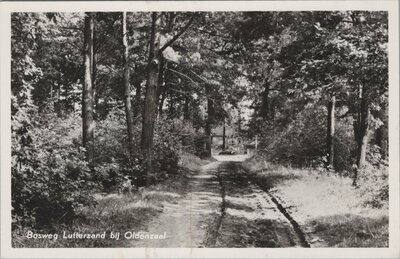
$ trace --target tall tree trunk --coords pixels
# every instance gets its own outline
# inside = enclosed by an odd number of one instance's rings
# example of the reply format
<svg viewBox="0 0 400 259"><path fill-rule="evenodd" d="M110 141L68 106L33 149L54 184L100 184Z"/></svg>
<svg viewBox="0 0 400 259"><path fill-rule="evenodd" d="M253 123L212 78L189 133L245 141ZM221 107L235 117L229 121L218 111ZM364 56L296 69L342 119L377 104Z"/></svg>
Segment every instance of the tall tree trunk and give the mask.
<svg viewBox="0 0 400 259"><path fill-rule="evenodd" d="M94 25L93 30L93 43L91 48L92 50L91 71L92 69L92 86L93 90L94 110L94 118L97 119L98 113L96 108L97 108L98 101L97 94L96 82L97 70L97 58L96 47L95 47L97 43L96 40L96 28Z"/></svg>
<svg viewBox="0 0 400 259"><path fill-rule="evenodd" d="M129 146L129 150L132 155L134 151L134 117L132 108L131 95L130 79L129 66L129 48L127 38L127 12L123 12L122 23L122 39L124 51L123 60L124 73L123 77L124 83L124 96L126 116L127 128Z"/></svg>
<svg viewBox="0 0 400 259"><path fill-rule="evenodd" d="M184 120L189 120L190 118L189 105L190 107L190 100L188 96L183 97L185 98L184 101L184 105L183 116Z"/></svg>
<svg viewBox="0 0 400 259"><path fill-rule="evenodd" d="M157 90L160 66L159 54L160 44L160 28L161 17L159 13L153 11L152 16L152 22L149 55L148 74L148 78L146 87L145 100L143 115L143 119L141 141L141 146L145 161L146 161L146 168L145 172L147 177L147 184L151 183L151 174L153 171L153 145L154 125L156 113Z"/></svg>
<svg viewBox="0 0 400 259"><path fill-rule="evenodd" d="M238 134L237 134L240 139L241 137L241 129L242 131L241 126L242 122L241 113L240 107L238 107L238 129L237 127L238 131Z"/></svg>
<svg viewBox="0 0 400 259"><path fill-rule="evenodd" d="M92 68L93 46L94 17L94 13L85 13L84 43L84 78L83 95L82 93L83 101L82 113L83 125L83 145L86 150L86 158L89 163L92 163L94 158L94 128L95 126L93 117L94 101L93 97L92 76Z"/></svg>
<svg viewBox="0 0 400 259"><path fill-rule="evenodd" d="M335 111L336 97L332 93L331 99L328 103L328 115L327 136L327 141L328 161L328 166L329 166L333 168L334 166L334 147L335 121Z"/></svg>
<svg viewBox="0 0 400 259"><path fill-rule="evenodd" d="M58 118L61 118L62 116L61 98L61 85L59 84L57 89L56 92L56 96L57 100L54 102L54 106L55 114L56 112Z"/></svg>
<svg viewBox="0 0 400 259"><path fill-rule="evenodd" d="M362 89L362 97L360 107L360 123L358 128L358 132L357 145L358 146L357 153L357 169L354 174L353 185L357 185L357 181L359 173L363 168L365 166L367 149L369 137L369 128L370 110L368 100L367 101L365 86Z"/></svg>
<svg viewBox="0 0 400 259"><path fill-rule="evenodd" d="M173 118L174 114L175 99L174 94L170 91L169 97L170 101L169 99L169 105L168 109L169 117L172 118Z"/></svg>
<svg viewBox="0 0 400 259"><path fill-rule="evenodd" d="M141 102L142 89L141 82L139 81L135 83L136 88L135 99L135 108L133 112L134 112L134 118L136 118L139 114L140 109L141 111L142 103L141 105L142 101Z"/></svg>
<svg viewBox="0 0 400 259"><path fill-rule="evenodd" d="M223 127L223 132L222 139L223 137L222 142L223 140L222 145L222 150L225 151L226 147L226 131L225 122L224 120Z"/></svg>
<svg viewBox="0 0 400 259"><path fill-rule="evenodd" d="M260 111L260 116L265 119L268 119L270 113L269 110L269 105L270 107L269 101L270 85L267 79L265 79L264 86L264 90L262 94L262 101Z"/></svg>
<svg viewBox="0 0 400 259"><path fill-rule="evenodd" d="M165 91L164 90L161 94L160 98L159 96L158 112L159 116L163 114L163 108L165 100L167 95Z"/></svg>
<svg viewBox="0 0 400 259"><path fill-rule="evenodd" d="M205 143L207 156L210 157L211 157L212 153L211 149L212 143L212 132L211 132L213 121L214 123L214 106L213 101L210 97L210 91L209 86L206 86L207 104L207 117L205 127L205 131L206 139Z"/></svg>
<svg viewBox="0 0 400 259"><path fill-rule="evenodd" d="M380 153L382 158L385 159L387 158L387 132L388 131L384 130L388 128L387 121L387 108L385 105L379 113L378 117L383 123L376 131L375 140L376 146L377 144L380 148Z"/></svg>
<svg viewBox="0 0 400 259"><path fill-rule="evenodd" d="M161 55L160 60L160 66L158 78L157 95L158 112L158 116L162 114L163 103L165 98L165 94L164 77L166 61L165 60Z"/></svg>

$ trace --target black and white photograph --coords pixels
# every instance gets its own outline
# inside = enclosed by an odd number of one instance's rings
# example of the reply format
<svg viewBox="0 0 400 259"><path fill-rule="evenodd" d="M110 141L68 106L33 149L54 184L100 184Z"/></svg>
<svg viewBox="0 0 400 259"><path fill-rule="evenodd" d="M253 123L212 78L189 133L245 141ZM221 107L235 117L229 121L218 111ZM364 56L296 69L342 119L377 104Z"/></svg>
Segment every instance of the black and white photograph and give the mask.
<svg viewBox="0 0 400 259"><path fill-rule="evenodd" d="M102 2L114 8L99 8L88 2L89 8L44 10L13 9L8 14L9 37L1 37L2 46L9 46L8 84L2 83L1 103L7 99L7 112L2 112L2 143L6 134L9 139L9 161L2 155L2 197L2 228L6 217L10 237L1 234L13 251L35 248L125 248L230 248L264 248L258 258L277 249L294 248L310 251L317 248L392 248L392 256L398 256L398 229L392 232L389 223L398 228L398 203L398 152L398 115L398 83L389 72L390 48L398 44L398 35L389 35L389 20L394 13L377 1L369 1L373 8L301 9L240 9L247 2L220 2L238 6L238 10L212 10L212 3L192 2L192 9L156 8L148 11L134 8L135 3L115 11L118 2ZM9 198L5 213L4 195ZM398 2L382 1L398 7ZM397 96L389 95L394 87ZM398 53L393 64L398 65Z"/></svg>

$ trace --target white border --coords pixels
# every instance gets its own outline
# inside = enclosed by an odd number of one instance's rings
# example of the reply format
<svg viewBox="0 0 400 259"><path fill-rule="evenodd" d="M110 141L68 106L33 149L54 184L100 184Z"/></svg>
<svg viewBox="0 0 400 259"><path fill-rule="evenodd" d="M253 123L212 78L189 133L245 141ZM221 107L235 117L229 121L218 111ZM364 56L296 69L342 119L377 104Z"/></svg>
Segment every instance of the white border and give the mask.
<svg viewBox="0 0 400 259"><path fill-rule="evenodd" d="M400 258L399 239L399 113L399 33L398 1L394 0L380 1L372 1L251 1L247 2L233 1L176 1L94 2L16 2L0 3L1 53L0 88L1 158L1 257L14 258L106 258L122 257L145 258L151 257L174 258L215 258L219 257L228 258L286 258L290 257L301 258ZM10 36L10 12L66 12L107 11L130 11L295 11L330 10L360 10L389 11L389 119L390 189L389 248L234 248L106 248L29 248L17 249L11 247L11 180L10 163L11 159L10 112L10 65L11 55Z"/></svg>

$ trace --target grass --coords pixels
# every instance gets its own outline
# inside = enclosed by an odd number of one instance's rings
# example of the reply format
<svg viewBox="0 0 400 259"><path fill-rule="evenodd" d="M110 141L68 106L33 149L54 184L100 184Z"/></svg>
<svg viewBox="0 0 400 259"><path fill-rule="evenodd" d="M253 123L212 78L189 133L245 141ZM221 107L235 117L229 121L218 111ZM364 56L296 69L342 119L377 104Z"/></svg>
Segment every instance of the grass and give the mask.
<svg viewBox="0 0 400 259"><path fill-rule="evenodd" d="M320 217L311 221L310 224L314 226L314 233L327 242L327 246L332 247L388 247L388 216L381 216L376 218L372 218L364 216L359 216L352 214L345 214L343 215L336 215Z"/></svg>
<svg viewBox="0 0 400 259"><path fill-rule="evenodd" d="M352 188L352 180L348 178L339 176L333 173L326 174L310 169L296 169L252 160L244 162L244 167L256 177L260 184L280 200L307 234L312 244L317 247L388 247L388 207L386 202L381 208L373 208L367 205L369 197L365 192L365 188Z"/></svg>
<svg viewBox="0 0 400 259"><path fill-rule="evenodd" d="M151 220L162 212L165 203L178 203L179 199L186 193L186 174L193 170L197 170L201 166L208 162L187 154L182 157L180 164L182 174L178 174L159 184L151 186L140 192L136 192L131 194L118 194L114 193L106 194L98 194L94 196L98 204L94 207L88 208L83 208L81 212L82 216L69 225L61 225L53 226L52 230L35 230L26 228L14 230L12 234L12 245L17 248L26 247L36 248L59 247L130 247L134 241L130 240L126 240L122 237L118 240L109 238L111 232L118 232L122 235L127 231L146 231L148 225ZM67 233L79 232L80 233L101 233L106 230L106 238L102 239L62 239L63 231ZM30 239L26 237L28 230L37 233L59 234L57 240L51 239Z"/></svg>

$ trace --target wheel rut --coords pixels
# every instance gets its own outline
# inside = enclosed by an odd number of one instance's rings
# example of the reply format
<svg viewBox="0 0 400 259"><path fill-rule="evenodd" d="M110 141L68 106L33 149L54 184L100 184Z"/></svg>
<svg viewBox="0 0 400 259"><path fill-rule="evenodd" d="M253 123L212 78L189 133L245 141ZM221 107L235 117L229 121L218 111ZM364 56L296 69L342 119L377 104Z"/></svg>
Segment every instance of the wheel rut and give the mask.
<svg viewBox="0 0 400 259"><path fill-rule="evenodd" d="M218 237L226 211L226 200L225 198L226 194L225 190L225 186L221 178L220 172L220 168L218 168L218 170L216 174L220 188L221 197L220 214L216 219L214 224L211 225L215 227L213 227L209 230L209 234L206 239L205 244L206 247L215 247L217 243Z"/></svg>
<svg viewBox="0 0 400 259"><path fill-rule="evenodd" d="M290 214L285 208L270 192L266 191L265 191L267 194L276 205L278 209L288 220L292 226L299 240L301 246L306 248L310 248L311 247L307 240L306 239L304 232L302 231L300 226L297 222ZM257 184L262 190L263 188Z"/></svg>
<svg viewBox="0 0 400 259"><path fill-rule="evenodd" d="M219 167L216 175L221 188L221 193L222 199L220 215L214 226L215 226L211 247L290 247L294 246L299 247L310 247L305 235L300 226L278 199L261 185L257 183L256 179L249 176L238 162L224 162Z"/></svg>
<svg viewBox="0 0 400 259"><path fill-rule="evenodd" d="M132 241L132 247L223 247L227 248L234 247L242 248L247 247L309 247L304 234L298 224L279 200L246 172L244 170L239 162L225 161L219 161L204 166L198 172L194 172L189 176L185 193L180 193L180 199L173 203L166 201L163 206L163 213L149 223L146 232L153 233L166 233L166 240L140 240Z"/></svg>

